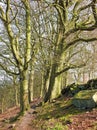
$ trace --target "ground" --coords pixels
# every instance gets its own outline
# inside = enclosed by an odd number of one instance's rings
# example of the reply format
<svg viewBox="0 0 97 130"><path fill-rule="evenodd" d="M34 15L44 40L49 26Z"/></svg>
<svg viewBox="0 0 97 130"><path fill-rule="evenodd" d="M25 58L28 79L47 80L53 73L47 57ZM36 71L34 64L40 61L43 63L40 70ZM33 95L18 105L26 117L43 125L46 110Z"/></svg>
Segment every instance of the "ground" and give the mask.
<svg viewBox="0 0 97 130"><path fill-rule="evenodd" d="M15 117L19 111L19 107L15 107L10 109L3 114L0 115L0 130L97 130L97 108L90 110L80 110L74 107L71 103L71 99L67 98L62 98L62 97L60 98L55 100L51 103L47 103L41 106L38 106L39 101L40 103L39 99L35 100L31 105L31 109L25 113L26 114L22 117L20 117L14 122L10 122L9 118L10 119L14 119L12 118L13 116Z"/></svg>

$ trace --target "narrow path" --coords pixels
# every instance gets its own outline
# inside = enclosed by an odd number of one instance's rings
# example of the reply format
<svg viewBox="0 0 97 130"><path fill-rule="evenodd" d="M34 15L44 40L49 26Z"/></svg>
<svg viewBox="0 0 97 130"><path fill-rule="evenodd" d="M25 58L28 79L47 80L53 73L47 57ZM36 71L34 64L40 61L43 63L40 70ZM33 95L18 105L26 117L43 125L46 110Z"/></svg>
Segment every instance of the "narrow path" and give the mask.
<svg viewBox="0 0 97 130"><path fill-rule="evenodd" d="M14 130L12 129L17 130L37 130L33 128L32 124L32 120L33 120L35 119L37 115L36 115L37 113L35 109L41 101L41 99L39 98L35 98L33 102L32 101L30 105L31 109L30 107L29 111L26 112L24 116L20 117L20 119L12 123L9 122L10 118L12 118L16 116L20 112L20 108L19 107L15 107L8 109L5 113L1 114L0 115L0 130Z"/></svg>
<svg viewBox="0 0 97 130"><path fill-rule="evenodd" d="M30 107L29 111L27 111L25 115L22 117L21 118L16 124L15 126L15 130L37 130L32 127L32 120L34 120L36 116L36 111L35 110L36 106L43 100L41 98L37 98L30 104L31 108Z"/></svg>
<svg viewBox="0 0 97 130"><path fill-rule="evenodd" d="M31 127L32 121L35 117L34 111L36 111L34 109L30 109L20 120L21 121L18 121L15 127L16 130L33 130L32 125Z"/></svg>

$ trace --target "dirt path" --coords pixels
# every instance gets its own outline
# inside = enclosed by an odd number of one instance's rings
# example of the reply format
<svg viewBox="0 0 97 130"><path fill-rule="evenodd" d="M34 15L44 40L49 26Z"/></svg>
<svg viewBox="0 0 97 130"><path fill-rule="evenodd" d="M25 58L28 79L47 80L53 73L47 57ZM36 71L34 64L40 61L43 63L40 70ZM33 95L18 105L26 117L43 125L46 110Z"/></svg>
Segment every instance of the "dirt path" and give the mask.
<svg viewBox="0 0 97 130"><path fill-rule="evenodd" d="M37 130L33 128L32 125L32 120L35 119L36 115L37 114L35 109L38 104L39 104L41 100L42 99L38 98L36 99L30 104L31 108L30 107L29 111L26 112L24 116L20 117L19 120L15 121L17 122L11 123L10 124L10 119L16 116L20 112L20 108L18 107L14 107L9 109L5 112L2 114L0 114L0 130L14 130L12 129L17 130Z"/></svg>
<svg viewBox="0 0 97 130"><path fill-rule="evenodd" d="M22 117L21 118L16 124L15 126L15 130L35 130L37 129L33 128L32 124L32 120L34 120L37 115L37 113L35 109L36 107L42 100L41 98L37 98L30 104L31 108L30 107L29 111L27 111L25 115Z"/></svg>
<svg viewBox="0 0 97 130"><path fill-rule="evenodd" d="M18 121L15 127L16 130L33 130L32 125L31 127L32 121L35 117L35 113L34 115L35 110L33 109L31 109L27 112L26 113L20 120L21 121Z"/></svg>
<svg viewBox="0 0 97 130"><path fill-rule="evenodd" d="M13 123L9 123L9 118L13 116L15 114L18 112L15 113L15 110L17 109L12 109L14 110L14 114L13 111L10 111L10 113L5 113L1 115L0 116L0 130L14 130L12 129L19 130L34 130L32 127L32 120L36 117L36 113L35 109L31 108L30 107L29 111L27 111L23 117L20 117L20 119ZM18 111L19 113L19 110Z"/></svg>

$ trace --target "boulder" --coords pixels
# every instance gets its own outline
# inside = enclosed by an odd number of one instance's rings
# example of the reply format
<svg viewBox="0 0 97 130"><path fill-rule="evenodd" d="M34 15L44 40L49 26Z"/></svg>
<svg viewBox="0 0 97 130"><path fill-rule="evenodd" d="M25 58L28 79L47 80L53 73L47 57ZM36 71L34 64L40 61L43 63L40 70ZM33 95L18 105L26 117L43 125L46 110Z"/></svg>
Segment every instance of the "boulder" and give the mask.
<svg viewBox="0 0 97 130"><path fill-rule="evenodd" d="M91 89L97 89L97 79L92 79L88 81L87 84L88 88Z"/></svg>
<svg viewBox="0 0 97 130"><path fill-rule="evenodd" d="M61 92L61 94L67 97L68 96L73 96L80 91L85 90L93 90L97 89L97 79L93 79L89 80L86 84L79 84L73 83L65 87L64 86Z"/></svg>
<svg viewBox="0 0 97 130"><path fill-rule="evenodd" d="M69 96L73 96L78 92L81 90L77 87L78 85L74 83L73 83L67 86L62 89L61 94L67 96L65 97Z"/></svg>
<svg viewBox="0 0 97 130"><path fill-rule="evenodd" d="M73 105L81 109L90 109L96 107L97 103L97 89L93 90L83 90L79 92L73 97L72 101Z"/></svg>
<svg viewBox="0 0 97 130"><path fill-rule="evenodd" d="M92 96L94 97L92 97L96 104L97 104L97 92Z"/></svg>

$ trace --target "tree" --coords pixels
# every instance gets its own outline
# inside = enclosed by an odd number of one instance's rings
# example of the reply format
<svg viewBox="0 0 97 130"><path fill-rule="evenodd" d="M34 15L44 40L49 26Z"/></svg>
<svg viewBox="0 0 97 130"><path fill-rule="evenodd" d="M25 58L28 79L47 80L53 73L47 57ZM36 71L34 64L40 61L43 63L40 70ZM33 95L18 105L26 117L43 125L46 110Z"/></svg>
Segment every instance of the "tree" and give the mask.
<svg viewBox="0 0 97 130"><path fill-rule="evenodd" d="M24 0L18 1L19 5L14 1L6 0L6 3L2 2L2 5L0 5L0 18L2 22L7 33L7 40L8 44L5 45L10 47L9 48L13 58L15 66L18 68L18 72L12 72L6 67L1 64L0 65L3 69L10 73L12 73L18 75L19 75L20 83L20 104L21 112L23 112L28 109L29 105L28 94L28 72L29 64L31 57L31 18L30 9L31 11L30 5L30 1ZM23 24L22 21L19 21L20 13L21 12L26 15L24 16L21 15L22 18L23 16L25 21ZM20 25L24 26L25 33L23 32L22 34L22 27L21 29ZM5 5L6 5L5 8L1 7ZM22 11L20 10L21 8L22 10ZM23 46L22 48L20 47ZM19 15L18 13L19 11Z"/></svg>
<svg viewBox="0 0 97 130"><path fill-rule="evenodd" d="M75 65L77 64L66 64L69 63L65 61L66 58L68 53L68 50L73 47L73 48L78 45L82 43L91 42L97 40L97 38L96 37L88 38L87 35L83 35L85 32L86 30L86 33L93 30L97 27L97 17L96 6L96 2L95 0L91 1L89 1L87 5L85 1L71 1L65 0L67 1L61 0L57 0L53 3L50 3L51 6L54 6L57 11L58 19L58 24L57 29L58 35L56 36L56 40L55 45L53 58L50 69L49 83L48 90L43 101L46 102L52 98L56 97L56 93L60 93L61 84L58 83L61 83L62 74L70 69L79 68L83 66L84 66L86 61L81 64ZM58 62L55 60L58 59ZM87 14L90 13L90 15ZM63 62L64 59L64 63Z"/></svg>

